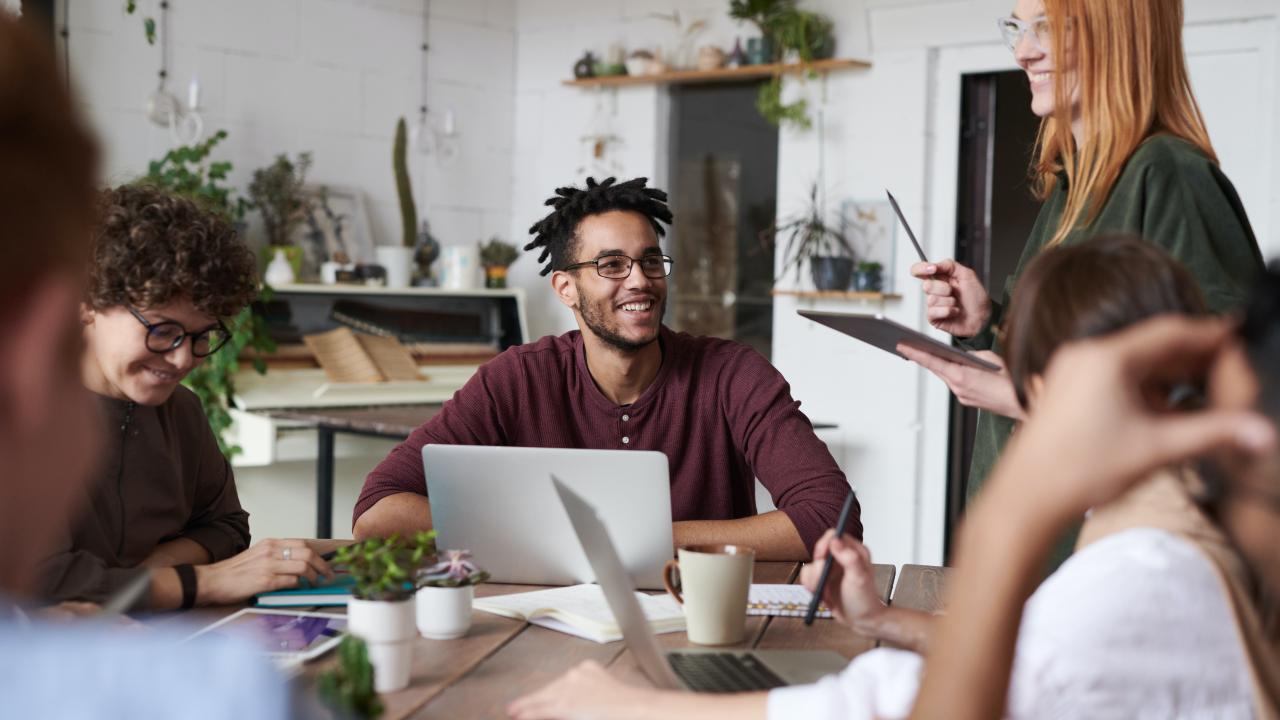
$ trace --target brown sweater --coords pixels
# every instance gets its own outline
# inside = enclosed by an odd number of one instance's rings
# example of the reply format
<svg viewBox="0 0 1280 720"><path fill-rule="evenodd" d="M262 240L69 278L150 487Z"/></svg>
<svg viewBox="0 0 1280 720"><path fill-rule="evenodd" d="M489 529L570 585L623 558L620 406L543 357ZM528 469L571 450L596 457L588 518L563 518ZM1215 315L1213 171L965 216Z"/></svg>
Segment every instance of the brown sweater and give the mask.
<svg viewBox="0 0 1280 720"><path fill-rule="evenodd" d="M98 481L87 490L80 514L68 524L57 552L45 560L43 596L50 601L81 600L102 602L137 573L137 566L162 542L185 537L203 546L217 562L243 551L249 544L248 514L240 506L230 465L221 454L197 396L180 386L164 404L152 407L101 397L105 444Z"/></svg>

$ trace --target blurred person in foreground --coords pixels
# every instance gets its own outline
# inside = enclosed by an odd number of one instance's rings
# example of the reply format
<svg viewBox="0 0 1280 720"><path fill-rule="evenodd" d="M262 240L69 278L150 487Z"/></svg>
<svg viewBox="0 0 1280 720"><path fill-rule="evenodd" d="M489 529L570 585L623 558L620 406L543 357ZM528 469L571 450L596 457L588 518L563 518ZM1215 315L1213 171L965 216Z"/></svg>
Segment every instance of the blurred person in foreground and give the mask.
<svg viewBox="0 0 1280 720"><path fill-rule="evenodd" d="M1135 485L1155 468L1204 456L1202 505L1219 520L1257 582L1254 592L1274 597L1280 590L1280 460L1276 431L1280 420L1280 268L1274 265L1257 288L1238 329L1228 321L1165 317L1105 338L1081 342L1061 351L1049 365L1034 417L1020 429L996 469L988 489L967 518L961 534L955 583L951 586L948 615L940 621L912 717L983 718L998 716L1009 692L1010 667L1021 638L1016 630L1055 534L1085 511L1137 491ZM1252 714L1274 718L1280 695L1280 671L1275 661L1275 616L1260 618L1265 638L1242 638L1267 663L1255 668L1253 679L1270 703ZM1171 412L1153 406L1141 389L1208 377L1208 406L1201 411Z"/></svg>
<svg viewBox="0 0 1280 720"><path fill-rule="evenodd" d="M39 561L49 550L100 457L99 418L91 395L79 380L80 330L77 314L83 290L93 206L97 151L64 89L51 52L25 28L0 11L0 243L6 260L0 264L0 465L0 685L5 716L100 718L178 717L277 718L289 714L285 686L266 661L238 642L218 639L180 644L181 635L85 624L47 625L25 611L39 578Z"/></svg>

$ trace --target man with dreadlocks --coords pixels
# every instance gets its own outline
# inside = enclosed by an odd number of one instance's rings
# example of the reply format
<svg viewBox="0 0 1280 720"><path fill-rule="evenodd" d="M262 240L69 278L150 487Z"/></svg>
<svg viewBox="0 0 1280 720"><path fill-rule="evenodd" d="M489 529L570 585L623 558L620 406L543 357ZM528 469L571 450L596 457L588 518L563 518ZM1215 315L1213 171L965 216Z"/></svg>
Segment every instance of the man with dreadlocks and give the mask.
<svg viewBox="0 0 1280 720"><path fill-rule="evenodd" d="M807 558L822 532L833 525L850 487L825 445L817 438L779 372L754 350L732 341L673 332L662 324L672 259L663 253L658 241L673 218L663 191L646 187L645 177L619 183L587 179L587 188L563 187L547 202L554 210L529 230L535 237L524 249L538 250L556 297L573 312L580 329L510 349L488 363L432 418L389 454L367 478L354 510L354 535L359 538L430 528L430 506L427 498L420 450L427 443L661 451L670 462L671 501L676 546L731 543L752 546L760 559L791 560ZM768 490L779 510L756 515L753 481L758 477ZM849 525L851 535L862 537L856 504Z"/></svg>

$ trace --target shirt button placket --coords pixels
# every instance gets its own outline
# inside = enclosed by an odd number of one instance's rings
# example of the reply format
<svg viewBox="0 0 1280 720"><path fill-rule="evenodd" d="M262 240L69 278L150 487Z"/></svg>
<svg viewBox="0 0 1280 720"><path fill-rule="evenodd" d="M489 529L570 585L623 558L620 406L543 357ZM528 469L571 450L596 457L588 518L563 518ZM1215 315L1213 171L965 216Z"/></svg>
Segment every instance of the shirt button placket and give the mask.
<svg viewBox="0 0 1280 720"><path fill-rule="evenodd" d="M630 421L630 415L625 413L621 415L621 422L626 423ZM630 440L629 435L622 435L621 442L625 445L629 444Z"/></svg>

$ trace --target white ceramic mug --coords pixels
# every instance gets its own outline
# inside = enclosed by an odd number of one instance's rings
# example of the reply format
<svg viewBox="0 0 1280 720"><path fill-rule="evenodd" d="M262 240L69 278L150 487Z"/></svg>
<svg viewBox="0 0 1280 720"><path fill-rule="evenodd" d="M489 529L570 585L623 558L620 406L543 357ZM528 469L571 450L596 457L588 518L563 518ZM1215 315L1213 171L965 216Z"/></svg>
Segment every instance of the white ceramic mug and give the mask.
<svg viewBox="0 0 1280 720"><path fill-rule="evenodd" d="M742 642L745 638L746 609L754 562L754 550L748 547L729 545L708 545L679 548L676 560L669 561L664 569L663 580L667 590L684 608L688 639L694 643L708 645L726 645ZM679 569L679 590L672 577L673 571Z"/></svg>

